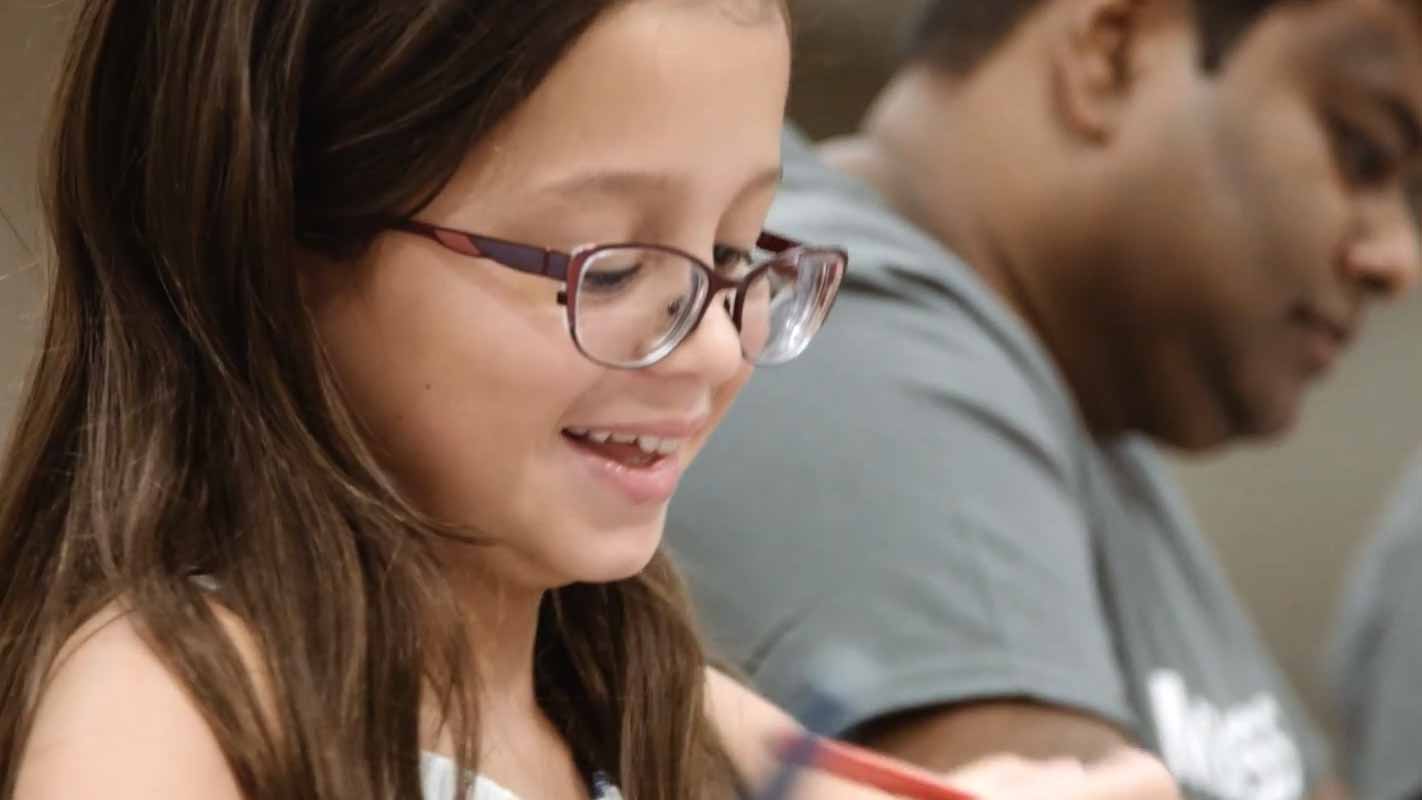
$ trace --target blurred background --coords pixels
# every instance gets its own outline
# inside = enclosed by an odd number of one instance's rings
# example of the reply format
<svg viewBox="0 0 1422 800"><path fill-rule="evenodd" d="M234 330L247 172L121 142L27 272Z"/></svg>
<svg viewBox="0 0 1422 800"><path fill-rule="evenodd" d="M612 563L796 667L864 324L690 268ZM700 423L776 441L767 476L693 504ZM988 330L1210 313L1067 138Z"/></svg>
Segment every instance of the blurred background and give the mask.
<svg viewBox="0 0 1422 800"><path fill-rule="evenodd" d="M1203 461L1181 462L1178 466L1204 525L1266 637L1309 702L1325 717L1316 666L1343 574L1410 451L1422 442L1422 299L1414 299L1376 315L1356 351L1312 398L1302 429L1281 445L1236 451ZM52 0L6 0L0 7L0 441L6 437L36 340L45 247L35 193L37 152L71 4ZM799 72L792 100L792 116L816 138L851 130L892 68L902 26L918 5L917 0L795 0Z"/></svg>

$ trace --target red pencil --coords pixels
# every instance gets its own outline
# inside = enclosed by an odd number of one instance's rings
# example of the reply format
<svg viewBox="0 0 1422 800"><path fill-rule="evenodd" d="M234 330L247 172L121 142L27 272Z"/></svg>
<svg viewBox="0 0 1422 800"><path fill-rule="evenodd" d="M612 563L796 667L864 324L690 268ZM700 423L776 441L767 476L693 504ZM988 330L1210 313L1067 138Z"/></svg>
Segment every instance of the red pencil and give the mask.
<svg viewBox="0 0 1422 800"><path fill-rule="evenodd" d="M805 765L849 781L913 800L977 800L973 796L951 788L937 775L904 762L851 745L817 736ZM795 736L782 741L779 748L782 757L790 756L805 743L801 737Z"/></svg>

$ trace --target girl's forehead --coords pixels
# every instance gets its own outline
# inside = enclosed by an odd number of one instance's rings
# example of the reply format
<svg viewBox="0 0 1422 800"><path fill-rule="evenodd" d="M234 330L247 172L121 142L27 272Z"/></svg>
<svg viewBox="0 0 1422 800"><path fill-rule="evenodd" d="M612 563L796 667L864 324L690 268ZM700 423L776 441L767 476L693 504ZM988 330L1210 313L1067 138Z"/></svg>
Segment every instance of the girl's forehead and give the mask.
<svg viewBox="0 0 1422 800"><path fill-rule="evenodd" d="M718 1L639 0L610 10L587 31L519 108L491 136L475 144L447 194L465 198L480 208L497 197L506 206L517 200L587 201L583 213L598 213L591 203L631 196L716 195L731 201L738 187L779 164L779 138L790 84L790 47L784 24L774 13L751 22L718 12Z"/></svg>

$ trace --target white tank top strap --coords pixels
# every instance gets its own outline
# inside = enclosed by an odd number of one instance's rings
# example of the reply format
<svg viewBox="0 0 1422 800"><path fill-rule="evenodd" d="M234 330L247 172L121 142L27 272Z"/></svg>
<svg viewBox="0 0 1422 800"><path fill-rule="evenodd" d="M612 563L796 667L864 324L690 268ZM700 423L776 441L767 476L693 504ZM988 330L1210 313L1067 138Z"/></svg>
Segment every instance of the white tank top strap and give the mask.
<svg viewBox="0 0 1422 800"><path fill-rule="evenodd" d="M454 761L442 756L425 752L421 758L420 768L423 800L457 800L454 794L457 785ZM478 776L466 800L520 800L516 795L482 776Z"/></svg>
<svg viewBox="0 0 1422 800"><path fill-rule="evenodd" d="M455 800L456 776L454 761L444 756L426 752L421 755L421 773L423 800ZM483 776L478 776L466 800L521 800L518 796ZM590 788L592 800L623 800L622 792L601 772L592 775Z"/></svg>

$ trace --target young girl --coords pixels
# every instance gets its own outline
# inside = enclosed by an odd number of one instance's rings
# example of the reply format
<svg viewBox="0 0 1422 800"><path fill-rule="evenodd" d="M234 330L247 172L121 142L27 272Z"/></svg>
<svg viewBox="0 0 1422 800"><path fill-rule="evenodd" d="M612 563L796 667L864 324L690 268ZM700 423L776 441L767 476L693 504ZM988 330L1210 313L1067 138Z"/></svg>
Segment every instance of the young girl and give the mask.
<svg viewBox="0 0 1422 800"><path fill-rule="evenodd" d="M674 571L659 548L666 505L683 471L757 363L781 363L803 350L830 308L844 265L844 254L760 235L778 178L778 137L788 85L789 48L783 8L767 0L225 0L221 3L84 1L58 95L45 190L56 259L44 344L0 479L0 798L262 798L527 797L705 798L759 783L776 767L765 742L794 726L785 716L707 666ZM1108 769L995 763L957 777L998 797L1170 797L1169 780L1140 758ZM827 781L802 786L808 797L870 797L869 791Z"/></svg>

